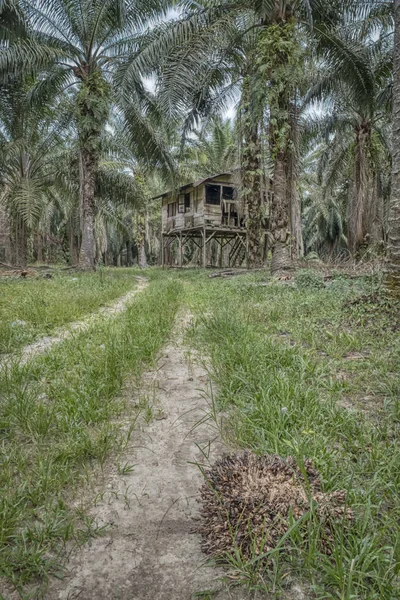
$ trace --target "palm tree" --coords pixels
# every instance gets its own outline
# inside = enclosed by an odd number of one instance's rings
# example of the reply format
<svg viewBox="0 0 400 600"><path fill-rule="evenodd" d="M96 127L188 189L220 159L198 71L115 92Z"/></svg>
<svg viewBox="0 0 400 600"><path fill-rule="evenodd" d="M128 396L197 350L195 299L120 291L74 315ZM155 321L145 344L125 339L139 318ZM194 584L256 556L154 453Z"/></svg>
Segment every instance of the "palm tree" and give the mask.
<svg viewBox="0 0 400 600"><path fill-rule="evenodd" d="M74 94L76 119L79 137L81 184L81 242L79 265L82 270L91 270L95 268L95 216L96 212L95 193L101 150L102 133L108 118L113 89L115 98L118 94L114 86L116 69L130 56L136 52L137 46L135 37L145 24L165 10L166 2L147 0L133 3L126 0L50 0L36 4L28 0L20 0L20 6L29 25L29 39L18 41L3 52L0 58L0 72L19 73L28 70L40 73L40 81L31 94L32 102L46 101L67 89ZM131 103L137 100L140 108L142 99L149 103L149 97L137 72L129 74L129 91ZM136 108L136 114L140 113L140 109Z"/></svg>
<svg viewBox="0 0 400 600"><path fill-rule="evenodd" d="M315 142L312 138L307 140L310 147L305 149L305 154L302 158L302 170L300 180L300 192L302 208L303 233L304 239L305 253L315 252L320 256L331 259L337 257L347 246L347 240L344 234L345 224L346 204L348 196L348 178L340 178L338 184L330 187L328 193L325 178L329 176L325 170L320 169L322 162L321 156L325 149L323 145L315 146Z"/></svg>
<svg viewBox="0 0 400 600"><path fill-rule="evenodd" d="M202 127L193 131L190 137L186 139L183 148L179 149L177 159L179 164L180 182L186 183L200 177L210 176L232 170L237 166L238 156L238 146L237 133L234 125L231 120L216 116L216 117L206 121Z"/></svg>
<svg viewBox="0 0 400 600"><path fill-rule="evenodd" d="M61 150L61 144L65 142L66 134L71 116L66 112L56 110L34 111L28 109L25 101L27 84L19 81L0 88L0 200L8 215L10 221L14 252L14 261L17 265L26 266L28 257L28 239L37 227L49 203L56 202L55 188L56 182L56 172L55 165Z"/></svg>
<svg viewBox="0 0 400 600"><path fill-rule="evenodd" d="M296 168L292 168L292 129L298 84L303 64L303 37L313 21L313 33L328 38L330 23L339 19L338 2L328 2L300 0L289 3L278 0L269 0L261 3L236 0L232 2L206 3L189 9L178 21L151 32L141 60L149 60L162 42L166 58L155 67L160 75L159 84L163 105L174 115L186 114L186 128L192 127L198 118L224 106L227 97L234 97L240 89L239 118L241 138L242 194L246 208L250 264L256 264L260 259L261 217L266 184L271 174L273 183L270 219L272 250L272 270L279 270L290 265L289 245L292 228L290 224L293 182L287 179L297 177ZM265 156L269 155L271 164L270 173L266 172ZM269 148L264 140L269 135Z"/></svg>
<svg viewBox="0 0 400 600"><path fill-rule="evenodd" d="M370 243L379 244L384 238L384 213L381 181L390 159L387 129L391 96L391 49L385 36L374 41L355 38L354 31L336 38L337 45L341 44L346 62L336 60L322 66L308 95L308 100L315 98L325 101L325 112L307 128L314 127L318 138L323 140L324 150L321 154L321 170L325 171L325 193L331 193L340 176L348 177L351 182L348 199L347 215L348 245L351 253L354 257L367 238ZM354 78L352 71L345 62L357 63L358 79Z"/></svg>
<svg viewBox="0 0 400 600"><path fill-rule="evenodd" d="M393 65L394 70L393 93L393 126L392 143L393 147L392 168L392 180L389 223L389 237L388 246L389 272L388 285L398 293L400 289L400 0L394 0L394 17L395 27Z"/></svg>

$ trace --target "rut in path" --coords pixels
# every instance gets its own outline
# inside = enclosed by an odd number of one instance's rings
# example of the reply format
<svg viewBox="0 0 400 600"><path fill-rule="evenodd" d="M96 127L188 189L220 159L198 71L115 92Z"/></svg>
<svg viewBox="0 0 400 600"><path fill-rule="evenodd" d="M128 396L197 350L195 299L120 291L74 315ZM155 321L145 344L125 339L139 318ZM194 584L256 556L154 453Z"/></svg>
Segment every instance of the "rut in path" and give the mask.
<svg viewBox="0 0 400 600"><path fill-rule="evenodd" d="M191 600L193 594L202 590L216 589L216 571L204 565L205 557L201 552L199 536L192 533L193 519L198 513L198 490L202 482L202 475L193 461L204 463L205 459L199 448L210 449L212 459L222 452L222 444L211 421L195 426L208 413L208 404L199 388L206 388L208 379L206 371L197 365L186 361L182 336L178 334L175 341L166 347L155 370L146 374L141 392L149 395L154 404L154 418L149 424L143 423L132 435L130 445L121 461L136 465L133 472L122 476L114 465L96 491L105 493L104 498L91 512L101 524L113 524L104 536L97 538L73 554L67 567L68 575L64 580L51 583L45 600L185 600ZM221 590L212 598L245 598ZM139 398L134 394L133 403Z"/></svg>
<svg viewBox="0 0 400 600"><path fill-rule="evenodd" d="M144 290L148 285L148 280L143 277L136 276L135 278L138 282L138 286L120 298L110 306L103 307L98 311L87 316L83 319L69 324L56 330L52 336L46 336L33 343L26 346L20 350L20 355L19 364L23 365L36 356L42 354L54 346L65 340L70 339L74 333L86 331L95 323L97 319L111 317L121 313L125 310L128 304L136 294ZM0 369L12 363L14 357L9 355L0 361Z"/></svg>

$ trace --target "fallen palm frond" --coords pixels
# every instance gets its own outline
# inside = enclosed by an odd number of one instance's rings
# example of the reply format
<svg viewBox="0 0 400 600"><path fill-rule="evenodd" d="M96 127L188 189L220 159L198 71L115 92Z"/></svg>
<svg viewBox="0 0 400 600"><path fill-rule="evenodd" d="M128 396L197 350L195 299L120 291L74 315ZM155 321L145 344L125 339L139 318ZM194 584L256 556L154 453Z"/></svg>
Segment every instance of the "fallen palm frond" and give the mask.
<svg viewBox="0 0 400 600"><path fill-rule="evenodd" d="M304 464L304 469L300 469L293 457L283 459L276 455L258 455L248 451L241 455L229 455L216 462L214 466L205 471L206 481L201 489L201 520L195 531L203 536L202 548L205 553L218 557L233 552L238 548L245 557L250 558L255 554L266 553L276 548L293 523L306 515L312 508L321 525L321 548L326 554L330 554L332 541L331 529L335 523L343 521L348 522L353 518L352 510L346 506L346 490L341 490L326 494L322 493L319 475L308 459Z"/></svg>

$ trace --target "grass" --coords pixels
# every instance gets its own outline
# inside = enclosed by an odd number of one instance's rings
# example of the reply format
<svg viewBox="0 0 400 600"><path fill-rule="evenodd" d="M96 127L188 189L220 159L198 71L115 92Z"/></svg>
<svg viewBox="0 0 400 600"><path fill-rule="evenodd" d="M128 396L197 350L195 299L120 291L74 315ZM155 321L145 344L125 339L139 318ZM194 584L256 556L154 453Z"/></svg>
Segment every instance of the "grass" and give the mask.
<svg viewBox="0 0 400 600"><path fill-rule="evenodd" d="M117 416L125 413L134 421L135 417L119 393L127 375L140 377L145 365L151 363L169 334L178 305L181 285L171 280L156 280L123 313L63 343L55 349L22 367L16 364L0 374L0 440L1 444L0 499L0 574L11 582L23 597L32 581L38 584L34 597L39 597L49 575L59 572L65 544L72 540L81 543L99 532L95 522L73 507L75 498L85 480L91 478L92 467L103 464L109 453L125 443ZM134 466L121 463L121 472L129 472Z"/></svg>
<svg viewBox="0 0 400 600"><path fill-rule="evenodd" d="M357 517L349 532L339 525L335 531L331 557L320 551L321 526L310 513L306 542L295 524L281 549L270 557L272 569L259 573L259 556L245 562L238 548L229 559L230 564L249 587L279 594L289 579L306 580L309 596L321 599L391 599L400 597L400 519L400 503L399 395L400 340L390 315L395 306L376 306L371 320L371 306L351 302L366 293L382 296L378 281L369 279L351 280L336 278L326 287L321 287L314 278L301 275L296 285L260 281L262 275L214 281L199 278L192 288L192 310L197 312L197 322L191 332L191 341L209 355L213 378L219 391L217 400L219 408L228 412L232 439L235 444L261 452L294 455L301 465L306 457L311 459L321 474L325 491L347 488L349 503Z"/></svg>
<svg viewBox="0 0 400 600"><path fill-rule="evenodd" d="M105 304L117 298L136 286L133 269L103 269L95 274L84 274L72 272L55 272L52 279L20 279L0 278L0 354L12 352L31 342L40 335L50 334L55 328L66 324L94 311Z"/></svg>
<svg viewBox="0 0 400 600"><path fill-rule="evenodd" d="M146 272L151 284L124 313L99 323L22 367L17 364L0 373L0 572L19 590L22 597L33 580L41 590L50 574L58 573L67 541L83 542L102 531L73 502L85 481L93 479L93 468L103 464L110 452L121 449L126 441L117 417L130 412L120 393L128 374L139 378L146 364L151 363L168 335L179 303L184 299L195 316L187 340L207 356L218 393L214 406L227 413L231 441L240 448L296 457L300 466L310 457L321 475L325 492L346 488L355 519L350 529L337 525L330 556L321 550L322 527L312 508L301 523L294 521L276 549L267 556L269 568L264 568L259 554L246 561L238 548L226 560L235 573L235 581L280 598L291 582L302 583L307 598L351 600L388 600L400 597L400 451L399 447L400 419L400 350L398 305L384 298L378 279L334 277L326 284L312 272L299 273L291 284L274 282L262 273L225 280L211 280L200 271L161 272L154 270ZM118 292L131 281L132 271L107 272ZM95 275L78 278L79 286L94 303L92 284L101 287ZM14 290L24 291L14 306L23 306L32 282L11 282ZM121 475L136 469L120 456L116 458ZM51 279L59 303L66 282ZM48 281L35 282L38 296L48 294ZM49 319L48 329L67 321L63 315ZM145 421L153 417L151 409L143 403ZM18 318L11 310L7 320Z"/></svg>

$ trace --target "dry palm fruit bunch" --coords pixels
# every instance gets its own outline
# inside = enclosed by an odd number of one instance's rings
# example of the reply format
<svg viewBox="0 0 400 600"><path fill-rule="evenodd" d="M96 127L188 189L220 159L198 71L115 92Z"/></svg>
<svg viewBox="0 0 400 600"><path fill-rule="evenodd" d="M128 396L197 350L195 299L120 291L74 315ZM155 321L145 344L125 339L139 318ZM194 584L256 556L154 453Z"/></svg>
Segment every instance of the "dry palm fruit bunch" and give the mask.
<svg viewBox="0 0 400 600"><path fill-rule="evenodd" d="M327 494L322 493L319 476L309 460L304 463L305 479L294 458L290 457L284 459L275 455L257 455L247 450L243 455L229 455L216 462L214 466L205 471L206 480L201 489L201 517L195 531L203 536L202 548L204 552L215 557L220 557L238 547L247 559L255 554L264 553L276 547L279 541L288 530L293 519L298 520L310 510L310 498L314 500L315 514L321 525L321 550L330 555L333 540L332 528L335 523L349 523L353 518L353 513L346 505L346 492L342 490ZM308 528L304 527L304 535Z"/></svg>

